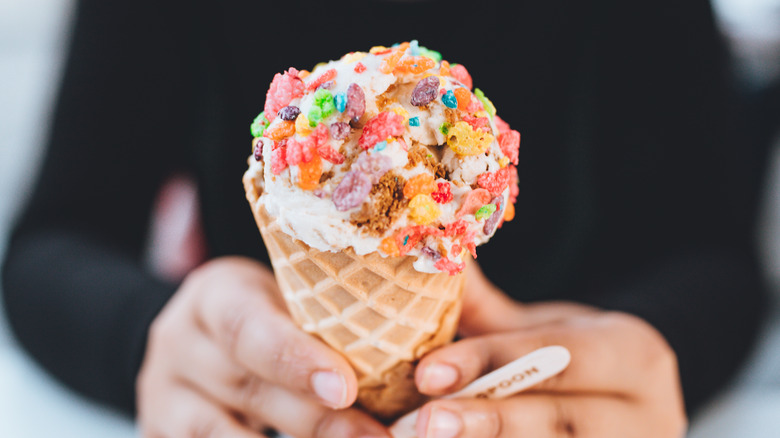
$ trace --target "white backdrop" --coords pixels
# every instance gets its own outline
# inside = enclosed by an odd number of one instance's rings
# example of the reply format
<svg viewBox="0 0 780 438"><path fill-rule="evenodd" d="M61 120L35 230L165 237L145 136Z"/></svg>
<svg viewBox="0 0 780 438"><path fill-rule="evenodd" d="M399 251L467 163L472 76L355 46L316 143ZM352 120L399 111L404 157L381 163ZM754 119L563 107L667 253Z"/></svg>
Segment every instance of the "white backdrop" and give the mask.
<svg viewBox="0 0 780 438"><path fill-rule="evenodd" d="M28 194L45 133L52 96L57 83L73 0L0 0L0 255L4 252L7 230L19 205ZM20 351L11 337L0 311L0 438L73 437L131 438L137 435L129 420L82 398L55 382ZM761 347L733 389L714 402L703 416L694 422L690 438L777 438L780 434L780 311L776 310L773 322L768 325L761 342ZM738 49L744 78L752 84L762 84L780 71L780 0L713 0L718 10L721 23L732 39L733 46ZM780 284L780 154L776 155L773 166L777 171L768 189L762 248L776 288Z"/></svg>

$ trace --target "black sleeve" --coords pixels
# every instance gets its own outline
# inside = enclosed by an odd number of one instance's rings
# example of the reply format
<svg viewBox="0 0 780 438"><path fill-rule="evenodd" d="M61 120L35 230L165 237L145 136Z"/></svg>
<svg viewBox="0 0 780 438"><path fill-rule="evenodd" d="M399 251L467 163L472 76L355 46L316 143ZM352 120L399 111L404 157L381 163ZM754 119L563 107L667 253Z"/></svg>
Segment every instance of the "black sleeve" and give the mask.
<svg viewBox="0 0 780 438"><path fill-rule="evenodd" d="M707 1L698 0L687 2L652 2L632 8L622 2L610 2L618 18L609 27L616 32L609 36L596 33L589 54L611 68L592 70L592 89L581 94L596 110L589 112L590 141L611 145L591 155L595 188L592 198L602 216L593 239L593 256L587 267L592 294L587 300L605 308L629 312L647 320L663 334L677 353L686 404L691 413L731 378L748 353L760 324L764 294L753 241L753 233L761 168L756 158L762 154L760 146L749 142L729 73L726 53Z"/></svg>
<svg viewBox="0 0 780 438"><path fill-rule="evenodd" d="M113 2L86 0L79 3L75 30L40 176L30 202L11 239L3 272L5 306L13 329L24 347L51 373L78 391L132 413L134 409L134 387L137 370L145 348L147 326L177 287L157 279L145 270L141 260L152 201L163 179L185 163L187 90L186 73L187 52L183 46L185 9L173 11L166 2L145 1Z"/></svg>

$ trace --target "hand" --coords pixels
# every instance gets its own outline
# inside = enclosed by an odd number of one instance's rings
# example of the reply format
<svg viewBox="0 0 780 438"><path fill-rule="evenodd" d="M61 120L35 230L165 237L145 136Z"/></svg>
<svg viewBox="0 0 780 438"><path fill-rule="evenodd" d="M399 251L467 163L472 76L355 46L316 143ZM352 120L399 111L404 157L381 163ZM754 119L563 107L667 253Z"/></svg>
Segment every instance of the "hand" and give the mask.
<svg viewBox="0 0 780 438"><path fill-rule="evenodd" d="M139 422L143 436L156 438L217 437L260 438L265 428L272 428L298 438L333 437L388 437L386 429L365 414L355 409L345 409L355 401L357 392L356 375L346 360L319 341L298 329L287 315L272 273L262 265L243 258L223 258L208 263L190 274L175 295L152 324L146 353L137 382Z"/></svg>
<svg viewBox="0 0 780 438"><path fill-rule="evenodd" d="M417 425L419 438L510 438L523 437L546 438L678 438L685 435L686 420L675 355L661 335L642 319L625 314L602 311L570 303L519 304L506 297L484 278L475 264L469 272L462 321L462 331L468 338L430 353L420 363L416 372L416 382L422 393L440 395L456 391L478 377L543 346L562 345L571 351L572 363L563 373L522 394L504 400L442 400L430 402L421 410Z"/></svg>

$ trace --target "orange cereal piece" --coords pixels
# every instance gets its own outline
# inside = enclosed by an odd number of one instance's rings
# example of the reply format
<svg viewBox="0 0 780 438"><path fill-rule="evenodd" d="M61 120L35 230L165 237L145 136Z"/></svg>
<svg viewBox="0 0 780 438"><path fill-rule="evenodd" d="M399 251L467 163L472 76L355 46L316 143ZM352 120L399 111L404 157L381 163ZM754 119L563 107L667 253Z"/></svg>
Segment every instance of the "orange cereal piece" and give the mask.
<svg viewBox="0 0 780 438"><path fill-rule="evenodd" d="M506 206L503 217L504 222L509 222L513 220L515 216L515 208L513 203L509 202Z"/></svg>
<svg viewBox="0 0 780 438"><path fill-rule="evenodd" d="M462 87L458 87L454 89L454 94L457 100L458 104L458 109L462 111L466 111L471 101L471 92L467 89Z"/></svg>
<svg viewBox="0 0 780 438"><path fill-rule="evenodd" d="M442 76L446 76L450 74L450 65L448 61L442 59L440 69L440 73L438 73Z"/></svg>
<svg viewBox="0 0 780 438"><path fill-rule="evenodd" d="M390 256L395 257L400 256L400 251L396 242L396 240L392 235L383 239L380 244L379 249L386 254Z"/></svg>
<svg viewBox="0 0 780 438"><path fill-rule="evenodd" d="M406 198L411 199L420 194L426 195L430 195L437 189L437 185L433 176L428 174L423 173L415 176L409 179L404 186L403 193Z"/></svg>
<svg viewBox="0 0 780 438"><path fill-rule="evenodd" d="M301 70L300 72L299 70L298 76L300 79L304 79L310 75L310 71L306 70Z"/></svg>
<svg viewBox="0 0 780 438"><path fill-rule="evenodd" d="M322 162L320 157L318 154L314 154L312 158L308 163L300 162L298 165L299 169L298 182L299 187L304 190L313 190L318 187L320 178L322 174Z"/></svg>
<svg viewBox="0 0 780 438"><path fill-rule="evenodd" d="M264 135L265 137L275 141L279 141L285 138L292 136L295 132L295 123L291 121L282 121L277 123L265 130Z"/></svg>
<svg viewBox="0 0 780 438"><path fill-rule="evenodd" d="M384 59L380 67L380 72L387 74L392 73L401 58L409 47L409 43L405 42L395 49L388 57Z"/></svg>
<svg viewBox="0 0 780 438"><path fill-rule="evenodd" d="M430 58L422 56L413 56L405 59L398 63L394 70L394 73L405 73L420 74L434 67L436 62Z"/></svg>

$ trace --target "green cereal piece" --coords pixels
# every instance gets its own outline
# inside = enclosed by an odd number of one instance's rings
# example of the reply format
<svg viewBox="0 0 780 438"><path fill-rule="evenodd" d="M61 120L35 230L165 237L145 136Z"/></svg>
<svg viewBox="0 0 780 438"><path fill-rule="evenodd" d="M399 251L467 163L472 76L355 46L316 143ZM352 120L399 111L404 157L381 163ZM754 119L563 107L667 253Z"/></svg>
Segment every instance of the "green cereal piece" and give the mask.
<svg viewBox="0 0 780 438"><path fill-rule="evenodd" d="M333 94L327 89L320 88L315 92L314 97L314 105L320 108L321 112L321 117L325 118L332 114L336 110L335 106Z"/></svg>
<svg viewBox="0 0 780 438"><path fill-rule="evenodd" d="M261 137L269 123L265 116L265 112L261 112L254 120L250 127L250 132L253 137Z"/></svg>
<svg viewBox="0 0 780 438"><path fill-rule="evenodd" d="M487 204L481 207L475 214L475 218L478 220L482 220L487 218L491 216L496 210L496 204Z"/></svg>
<svg viewBox="0 0 780 438"><path fill-rule="evenodd" d="M451 126L448 122L444 122L441 126L440 124L439 130L442 134L446 136L449 132Z"/></svg>
<svg viewBox="0 0 780 438"><path fill-rule="evenodd" d="M313 105L310 110L308 114L309 124L310 127L315 128L321 121L323 117L322 114L322 110L319 106Z"/></svg>
<svg viewBox="0 0 780 438"><path fill-rule="evenodd" d="M485 109L492 119L496 113L496 109L492 102L485 95L479 88L476 88L474 93L483 105Z"/></svg>
<svg viewBox="0 0 780 438"><path fill-rule="evenodd" d="M441 53L437 51L428 49L428 48L421 46L419 46L419 51L420 55L432 59L437 62L441 62L443 58Z"/></svg>

